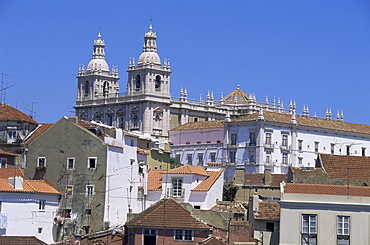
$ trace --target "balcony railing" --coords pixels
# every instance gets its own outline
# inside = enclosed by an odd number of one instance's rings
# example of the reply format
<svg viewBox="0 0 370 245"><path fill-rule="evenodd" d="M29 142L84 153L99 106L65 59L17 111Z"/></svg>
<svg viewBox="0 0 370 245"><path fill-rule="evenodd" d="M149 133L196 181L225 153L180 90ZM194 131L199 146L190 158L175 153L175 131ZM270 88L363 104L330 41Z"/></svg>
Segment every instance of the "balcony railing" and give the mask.
<svg viewBox="0 0 370 245"><path fill-rule="evenodd" d="M185 188L177 189L179 188L168 188L167 191L167 196L173 198L184 198L185 194Z"/></svg>

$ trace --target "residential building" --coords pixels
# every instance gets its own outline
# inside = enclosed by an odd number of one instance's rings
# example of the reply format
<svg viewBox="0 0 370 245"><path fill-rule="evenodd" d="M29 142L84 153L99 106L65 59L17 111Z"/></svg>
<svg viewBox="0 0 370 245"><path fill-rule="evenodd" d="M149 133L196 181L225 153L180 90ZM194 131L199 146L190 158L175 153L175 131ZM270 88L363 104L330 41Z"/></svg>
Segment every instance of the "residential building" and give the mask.
<svg viewBox="0 0 370 245"><path fill-rule="evenodd" d="M370 126L343 122L342 120L334 120L329 117L325 119L309 117L308 115L297 116L292 108L290 114L267 111L262 111L233 119L226 117L224 121L212 121L199 123L189 123L170 130L170 140L173 151L172 156L180 159L182 164L195 164L195 160L191 162L187 160L189 155L196 157L199 153L207 157L213 152L219 152L218 156L226 170L226 179L229 179L235 175L234 170L239 168L251 173L262 173L266 168L277 174L287 173L290 166L297 167L315 167L317 156L321 153L325 154L357 156L369 156L367 151L370 147ZM203 133L205 136L212 135L217 135L219 146L212 143L202 143ZM193 141L187 140L187 133L191 134Z"/></svg>
<svg viewBox="0 0 370 245"><path fill-rule="evenodd" d="M137 245L168 244L195 244L204 240L212 233L211 228L191 215L191 213L179 205L178 203L171 199L162 199L129 221L125 225L125 234L127 238L127 244Z"/></svg>
<svg viewBox="0 0 370 245"><path fill-rule="evenodd" d="M311 184L291 183L282 183L282 191L280 203L281 208L280 213L280 245L303 244L368 244L370 240L368 229L370 229L369 223L370 207L370 187L335 185Z"/></svg>
<svg viewBox="0 0 370 245"><path fill-rule="evenodd" d="M51 243L56 241L56 225L54 222L57 218L58 207L61 194L58 190L45 180L25 180L23 177L24 171L19 168L8 168L4 169L0 169L0 236L35 236L34 240L39 239L46 243ZM7 244L5 238L0 238L1 244ZM21 241L17 238L13 238L14 241ZM13 240L7 237L8 241Z"/></svg>
<svg viewBox="0 0 370 245"><path fill-rule="evenodd" d="M20 155L18 154L11 153L0 149L0 168L13 168L17 166L18 166L17 161L18 158L19 160Z"/></svg>
<svg viewBox="0 0 370 245"><path fill-rule="evenodd" d="M133 212L139 212L145 209L145 201L144 197L146 193L147 154L137 147L138 137L122 130L97 123L89 123L80 121L74 116L62 118L54 124L41 127L27 140L27 164L25 170L25 177L33 179L45 179L54 185L62 194L58 213L65 219L58 227L58 240L67 239L74 235L83 235L93 233L124 224L128 213Z"/></svg>
<svg viewBox="0 0 370 245"><path fill-rule="evenodd" d="M166 170L155 170L153 169L148 172L148 193L146 198L148 204L152 204L164 198L172 198L180 203L183 202L191 204L196 209L208 210L215 205L217 200L222 200L223 176L223 171L219 166L219 164L214 164L210 163L208 167L206 168L200 166L186 165L178 168Z"/></svg>

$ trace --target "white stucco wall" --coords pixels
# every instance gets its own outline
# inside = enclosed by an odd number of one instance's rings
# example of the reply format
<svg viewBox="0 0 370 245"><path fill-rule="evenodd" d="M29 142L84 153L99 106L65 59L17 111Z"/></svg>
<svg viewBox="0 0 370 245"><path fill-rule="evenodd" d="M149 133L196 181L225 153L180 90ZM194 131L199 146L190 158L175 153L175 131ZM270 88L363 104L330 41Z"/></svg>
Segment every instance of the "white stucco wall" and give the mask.
<svg viewBox="0 0 370 245"><path fill-rule="evenodd" d="M51 243L56 241L56 227L53 222L55 217L56 217L59 203L59 195L51 194L39 194L17 193L0 193L1 209L1 215L7 216L7 225L6 229L0 229L0 235L5 236L34 236L47 243ZM39 210L39 200L45 200L45 210ZM42 232L40 234L38 228L42 228Z"/></svg>

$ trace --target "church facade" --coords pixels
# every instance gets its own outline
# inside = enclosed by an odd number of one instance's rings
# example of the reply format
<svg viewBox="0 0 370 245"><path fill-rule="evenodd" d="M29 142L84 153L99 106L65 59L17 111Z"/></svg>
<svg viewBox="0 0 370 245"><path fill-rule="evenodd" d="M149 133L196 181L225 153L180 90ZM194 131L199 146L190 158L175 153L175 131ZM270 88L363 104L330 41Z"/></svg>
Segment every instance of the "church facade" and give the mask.
<svg viewBox="0 0 370 245"><path fill-rule="evenodd" d="M232 118L236 118L262 110L288 112L279 101L271 103L267 100L263 103L257 103L254 94L248 95L239 88L217 101L214 98L213 92L208 92L206 98L197 100L187 98L187 88L181 89L179 97L171 96L170 91L171 78L170 59L161 60L157 52L157 36L150 23L149 31L145 33L143 51L136 62L134 58L130 59L129 66L127 70L128 75L126 92L120 92L118 68L114 66L110 69L105 59L105 43L99 34L93 45L94 49L92 58L87 67L80 65L78 75L78 91L75 108L77 117L82 120L89 120L99 121L108 125L132 131L139 131L150 134L162 140L168 140L168 130L188 122L207 121L224 119L228 115ZM290 110L295 107L291 102Z"/></svg>

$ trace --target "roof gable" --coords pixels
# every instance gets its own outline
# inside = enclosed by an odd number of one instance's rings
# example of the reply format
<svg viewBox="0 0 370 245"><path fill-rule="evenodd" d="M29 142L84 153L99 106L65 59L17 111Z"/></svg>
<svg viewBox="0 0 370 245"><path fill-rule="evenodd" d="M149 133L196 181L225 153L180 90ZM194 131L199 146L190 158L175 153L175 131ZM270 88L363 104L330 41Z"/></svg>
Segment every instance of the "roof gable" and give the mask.
<svg viewBox="0 0 370 245"><path fill-rule="evenodd" d="M182 207L172 199L162 199L141 213L134 219L126 223L126 226L152 227L180 228L201 229L208 229L208 226L191 215L191 213Z"/></svg>
<svg viewBox="0 0 370 245"><path fill-rule="evenodd" d="M217 180L223 172L223 170L219 170L221 171L208 171L206 172L210 175L208 177L192 190L193 191L209 191L213 185Z"/></svg>
<svg viewBox="0 0 370 245"><path fill-rule="evenodd" d="M200 166L190 165L185 165L178 168L168 170L167 174L195 174L205 176L209 176L209 174L204 168Z"/></svg>

